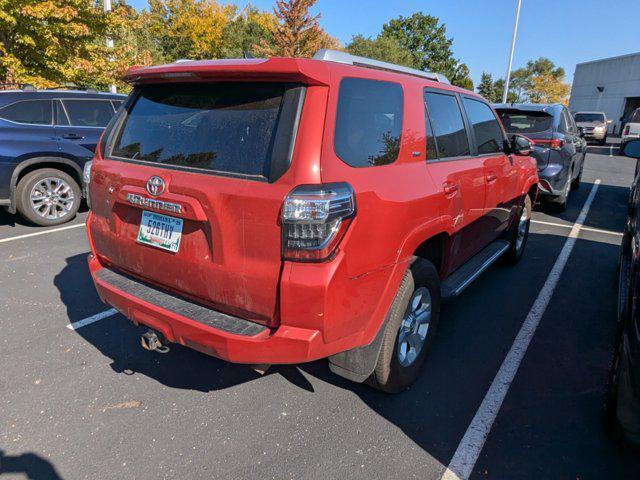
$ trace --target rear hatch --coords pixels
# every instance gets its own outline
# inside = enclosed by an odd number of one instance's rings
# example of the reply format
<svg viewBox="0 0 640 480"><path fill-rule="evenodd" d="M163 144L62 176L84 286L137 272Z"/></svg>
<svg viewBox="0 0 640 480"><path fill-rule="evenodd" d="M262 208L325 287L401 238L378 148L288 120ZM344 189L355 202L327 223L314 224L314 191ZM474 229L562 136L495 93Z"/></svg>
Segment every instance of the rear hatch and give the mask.
<svg viewBox="0 0 640 480"><path fill-rule="evenodd" d="M513 108L500 108L495 111L497 111L508 134L512 135L515 134L523 135L535 141L541 141L536 143L532 156L536 159L538 170L542 170L547 167L550 155L550 149L548 145L553 136L553 117L551 114L541 110L529 110Z"/></svg>
<svg viewBox="0 0 640 480"><path fill-rule="evenodd" d="M107 132L93 166L91 190L93 214L89 229L93 246L101 261L110 267L227 313L271 326L277 324L278 283L282 266L279 215L285 197L294 185L285 175L291 162L306 88L299 84L280 82L217 82L143 84L134 90L122 115Z"/></svg>

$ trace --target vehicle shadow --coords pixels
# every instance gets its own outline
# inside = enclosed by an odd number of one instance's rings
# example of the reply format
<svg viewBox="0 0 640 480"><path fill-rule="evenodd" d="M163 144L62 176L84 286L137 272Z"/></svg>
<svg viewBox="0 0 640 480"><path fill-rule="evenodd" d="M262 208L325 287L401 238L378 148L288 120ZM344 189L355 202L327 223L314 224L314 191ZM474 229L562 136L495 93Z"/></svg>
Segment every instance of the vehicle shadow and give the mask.
<svg viewBox="0 0 640 480"><path fill-rule="evenodd" d="M604 184L600 184L594 202L598 203L598 208L591 208L583 226L617 232L621 232L624 226L630 189L626 187ZM565 222L570 226L576 221L586 201L593 186L591 183L582 183L579 189L572 191L565 212L559 212L551 206L542 202L536 203L535 211L544 215L546 221L553 221L551 217Z"/></svg>
<svg viewBox="0 0 640 480"><path fill-rule="evenodd" d="M272 367L265 376L280 375L293 385L307 392L337 388L351 392L372 410L398 428L418 446L443 465L447 465L474 415L565 242L566 236L542 233L531 233L527 254L516 267L496 266L488 270L456 301L444 307L437 339L429 355L422 376L409 390L397 395L383 394L362 384L355 384L332 374L324 360L301 365ZM560 318L553 318L551 323L558 322L562 325L561 341L548 346L546 364L524 381L540 385L542 399L561 397L569 400L573 407L579 402L590 401L579 413L589 416L589 426L599 414L599 401L606 373L615 324L615 261L618 247L610 243L579 239L574 250L589 259L590 279L596 272L603 284L591 282L588 292L572 286L561 288L564 301L582 302L579 321L599 328L586 333ZM111 320L81 328L76 332L110 360L113 371L119 374L143 374L170 388L212 392L259 380L262 376L245 366L230 364L177 345L166 355L153 354L143 350L138 343L137 329L119 315ZM67 265L54 280L72 323L103 309L91 282L85 254L67 258ZM544 434L535 438L526 437L528 448L540 455L522 461L555 463L559 441L554 441L552 450ZM561 392L544 390L544 378L556 367L557 358L563 358L562 371L567 375L557 387ZM596 431L590 451L597 456L609 440ZM542 427L551 428L550 422L557 422L556 403L547 405L550 414L542 420ZM506 402L501 411L512 412L522 407L517 398ZM566 442L575 441L576 425L567 425ZM596 352L586 351L584 335L597 344ZM578 382L589 382L590 387L574 393ZM604 305L604 311L592 311L591 304ZM532 471L519 478L541 478ZM550 477L558 478L559 471L553 470ZM580 456L582 452L571 452L566 455ZM305 396L306 401L314 402L313 397ZM540 416L540 412L531 410L530 414ZM526 438L515 437L516 444ZM273 391L275 397L283 394L279 391ZM297 401L294 393L288 401ZM578 423L585 418L572 419Z"/></svg>
<svg viewBox="0 0 640 480"><path fill-rule="evenodd" d="M35 225L24 219L21 215L17 214L10 214L5 208L0 208L0 226L17 227L19 226L33 228L33 229L46 228ZM85 213L89 211L89 209L85 202L83 201L77 213L81 214Z"/></svg>
<svg viewBox="0 0 640 480"><path fill-rule="evenodd" d="M53 464L41 456L31 452L21 454L16 456L6 455L4 451L0 449L0 476L5 475L11 475L22 474L20 478L26 478L30 480L62 480L62 478L56 470Z"/></svg>

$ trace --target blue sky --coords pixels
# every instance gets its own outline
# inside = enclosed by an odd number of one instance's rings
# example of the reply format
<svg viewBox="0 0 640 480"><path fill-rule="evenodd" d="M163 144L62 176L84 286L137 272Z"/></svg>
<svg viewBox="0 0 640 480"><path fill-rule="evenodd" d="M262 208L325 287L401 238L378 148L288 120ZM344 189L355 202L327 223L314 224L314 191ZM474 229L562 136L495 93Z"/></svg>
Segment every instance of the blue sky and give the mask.
<svg viewBox="0 0 640 480"><path fill-rule="evenodd" d="M439 17L446 25L448 36L453 38L454 55L469 66L474 83L478 83L482 70L501 78L505 73L515 10L517 0L318 0L313 10L322 15L321 25L331 35L346 43L357 33L373 37L389 19L402 15L407 16L419 11ZM637 24L640 7L640 0L523 0L513 69L524 65L528 60L545 56L566 69L568 83L572 80L575 65L581 62L640 51L640 29ZM271 9L275 2L271 0L251 0L251 4L261 9ZM128 0L137 9L146 8L147 0ZM231 1L241 7L247 4L246 0Z"/></svg>

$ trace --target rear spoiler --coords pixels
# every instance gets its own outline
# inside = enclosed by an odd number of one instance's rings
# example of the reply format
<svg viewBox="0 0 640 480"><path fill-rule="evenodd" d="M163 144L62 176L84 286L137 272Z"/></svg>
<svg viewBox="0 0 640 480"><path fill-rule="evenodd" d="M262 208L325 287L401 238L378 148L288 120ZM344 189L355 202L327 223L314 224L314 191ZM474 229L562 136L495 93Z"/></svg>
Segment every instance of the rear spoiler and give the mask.
<svg viewBox="0 0 640 480"><path fill-rule="evenodd" d="M211 60L180 60L171 64L147 67L130 67L123 77L123 81L133 85L152 83L203 81L213 79L237 81L244 80L282 81L315 85L329 85L330 71L325 63L308 59L288 58L271 58L267 59L233 59Z"/></svg>

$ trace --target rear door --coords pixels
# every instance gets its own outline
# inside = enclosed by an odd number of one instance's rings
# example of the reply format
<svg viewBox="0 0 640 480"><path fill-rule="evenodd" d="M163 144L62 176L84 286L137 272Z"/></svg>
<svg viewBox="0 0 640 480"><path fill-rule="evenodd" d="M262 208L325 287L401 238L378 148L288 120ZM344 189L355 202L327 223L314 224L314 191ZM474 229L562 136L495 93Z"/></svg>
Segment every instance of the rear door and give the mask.
<svg viewBox="0 0 640 480"><path fill-rule="evenodd" d="M485 199L484 162L471 154L471 143L458 96L450 92L432 89L427 89L424 94L427 117L427 144L433 144L435 148L428 157L428 170L437 187L441 189L441 210L455 232L449 253L452 269L458 267L482 248L485 242L482 233L480 221L483 215Z"/></svg>
<svg viewBox="0 0 640 480"><path fill-rule="evenodd" d="M474 153L482 160L484 168L484 180L486 184L486 191L481 233L487 243L500 236L507 227L513 211L518 203L520 192L518 188L518 170L513 164L513 158L505 153L505 144L506 138L502 128L492 109L487 104L476 98L464 96L463 103L471 130L474 146Z"/></svg>
<svg viewBox="0 0 640 480"><path fill-rule="evenodd" d="M305 90L303 86L283 83L218 82L151 85L139 87L129 105L106 135L105 160L94 160L91 188L93 216L90 225L91 238L99 258L111 267L206 304L222 312L270 325L277 323L277 292L282 261L279 217L284 198L295 185L285 174L291 161ZM150 213L182 220L180 243L173 251L142 243L140 235L148 233L141 223ZM308 178L301 177L302 183L311 183ZM304 136L312 139L315 132Z"/></svg>
<svg viewBox="0 0 640 480"><path fill-rule="evenodd" d="M67 98L55 100L56 120L56 134L59 140L62 150L81 158L89 160L92 156L102 132L115 113L113 105L110 100L92 99Z"/></svg>

